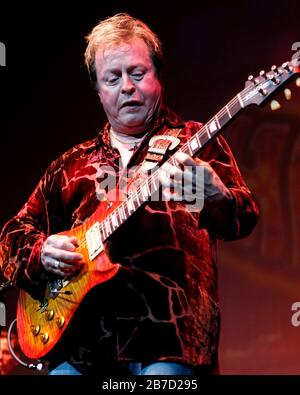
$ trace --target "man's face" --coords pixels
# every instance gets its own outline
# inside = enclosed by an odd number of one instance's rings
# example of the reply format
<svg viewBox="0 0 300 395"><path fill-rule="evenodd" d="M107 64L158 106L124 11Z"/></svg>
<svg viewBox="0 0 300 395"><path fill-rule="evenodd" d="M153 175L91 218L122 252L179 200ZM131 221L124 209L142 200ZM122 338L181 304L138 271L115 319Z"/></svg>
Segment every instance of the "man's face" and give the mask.
<svg viewBox="0 0 300 395"><path fill-rule="evenodd" d="M112 128L118 132L129 134L137 134L143 132L151 122L153 117L161 104L161 93L162 89L147 47L143 40L135 38L128 42L123 42L111 48L106 49L100 48L96 51L95 62L99 91L98 93L102 104Z"/></svg>

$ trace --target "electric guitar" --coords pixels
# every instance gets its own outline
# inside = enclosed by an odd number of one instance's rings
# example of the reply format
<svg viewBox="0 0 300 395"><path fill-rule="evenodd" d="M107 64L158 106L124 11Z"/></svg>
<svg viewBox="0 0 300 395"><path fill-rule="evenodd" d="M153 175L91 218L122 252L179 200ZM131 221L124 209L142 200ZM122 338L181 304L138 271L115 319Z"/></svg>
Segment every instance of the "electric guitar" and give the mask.
<svg viewBox="0 0 300 395"><path fill-rule="evenodd" d="M83 225L60 234L77 237L79 244L77 251L83 255L86 265L80 274L67 280L59 279L48 283L43 300L36 300L23 290L20 290L17 312L17 324L19 343L24 354L30 358L42 358L55 347L70 323L78 307L83 299L93 287L112 278L119 271L119 264L111 263L105 250L106 240L138 209L159 189L159 169L145 179L134 192L131 193L124 199L110 203L102 201L92 216ZM269 72L261 72L256 78L250 76L244 89L231 100L207 123L190 138L179 150L193 156L214 137L218 134L225 125L244 108L252 104L261 105L283 86L290 79L297 78L296 83L300 88L299 66L295 66L295 61L285 63L279 67L273 66ZM176 161L173 155L166 161L176 166ZM271 106L276 107L278 102L272 101Z"/></svg>

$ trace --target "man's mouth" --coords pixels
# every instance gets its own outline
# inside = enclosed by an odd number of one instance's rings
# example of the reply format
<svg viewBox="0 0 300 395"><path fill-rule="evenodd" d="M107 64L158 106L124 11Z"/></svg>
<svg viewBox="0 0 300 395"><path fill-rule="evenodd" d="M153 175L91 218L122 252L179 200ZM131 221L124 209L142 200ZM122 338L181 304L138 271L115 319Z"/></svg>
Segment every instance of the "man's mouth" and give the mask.
<svg viewBox="0 0 300 395"><path fill-rule="evenodd" d="M123 109L121 108L128 107L137 107L142 105L142 102L135 100L129 100L131 101L124 102L121 106L120 108Z"/></svg>

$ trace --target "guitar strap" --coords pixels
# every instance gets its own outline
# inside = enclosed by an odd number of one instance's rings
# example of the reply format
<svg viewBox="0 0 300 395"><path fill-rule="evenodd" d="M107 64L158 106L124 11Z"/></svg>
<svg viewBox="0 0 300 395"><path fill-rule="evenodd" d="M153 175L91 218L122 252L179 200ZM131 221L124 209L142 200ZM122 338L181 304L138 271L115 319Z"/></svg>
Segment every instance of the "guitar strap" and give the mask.
<svg viewBox="0 0 300 395"><path fill-rule="evenodd" d="M149 147L146 155L144 160L141 165L141 166L144 171L148 171L154 167L159 165L166 156L168 151L172 151L179 145L180 141L178 137L182 129L166 129L164 134L155 136L152 137L149 142Z"/></svg>
<svg viewBox="0 0 300 395"><path fill-rule="evenodd" d="M149 141L149 145L147 153L142 163L136 166L132 174L129 168L129 174L128 174L130 182L127 181L129 185L127 192L133 192L148 176L152 169L157 168L167 156L169 152L174 150L180 143L180 139L178 137L182 129L177 128L175 129L166 129L162 135L157 135L152 137Z"/></svg>

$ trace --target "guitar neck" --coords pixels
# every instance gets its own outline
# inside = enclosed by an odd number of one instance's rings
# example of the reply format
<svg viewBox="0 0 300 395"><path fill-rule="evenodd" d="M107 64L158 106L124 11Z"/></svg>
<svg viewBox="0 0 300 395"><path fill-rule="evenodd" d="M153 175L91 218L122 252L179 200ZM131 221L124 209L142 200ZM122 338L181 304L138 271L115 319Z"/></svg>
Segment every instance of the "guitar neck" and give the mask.
<svg viewBox="0 0 300 395"><path fill-rule="evenodd" d="M271 72L260 74L258 78L249 77L250 82L247 83L245 88L235 96L215 115L190 138L177 152L183 152L192 157L214 137L218 134L225 125L239 112L244 108L251 104L260 105L273 93L279 89L283 84L295 75L299 74L300 70L299 66L295 66L290 62L286 62L279 67L273 66ZM146 180L142 181L136 190L130 193L126 200L120 203L118 207L111 212L99 226L102 241L104 241L116 230L140 207L151 198L154 194L158 192L160 185L159 178L160 168L152 173ZM172 165L179 165L173 155L165 161Z"/></svg>
<svg viewBox="0 0 300 395"><path fill-rule="evenodd" d="M105 218L100 225L100 229L103 241L105 240L116 230L139 208L146 202L150 200L153 195L158 192L160 184L159 181L159 169L156 169L146 180L141 183L137 189L133 192L114 210ZM245 107L243 97L249 89L246 88L236 96L225 106L207 123L196 132L191 139L184 144L177 152L183 152L191 156L195 156L197 152L213 138L239 111ZM177 165L177 162L173 155L166 161L173 165Z"/></svg>

